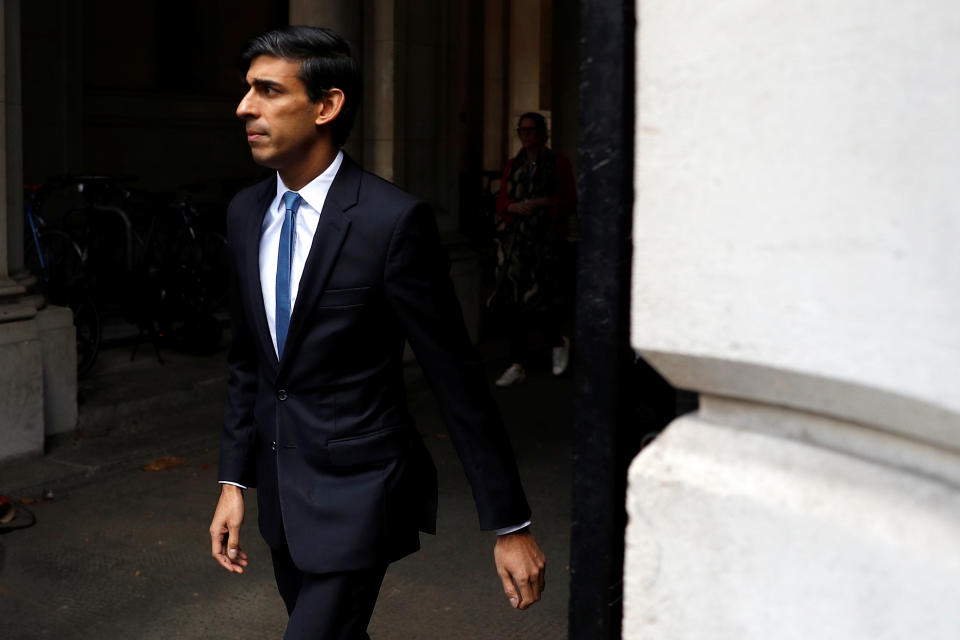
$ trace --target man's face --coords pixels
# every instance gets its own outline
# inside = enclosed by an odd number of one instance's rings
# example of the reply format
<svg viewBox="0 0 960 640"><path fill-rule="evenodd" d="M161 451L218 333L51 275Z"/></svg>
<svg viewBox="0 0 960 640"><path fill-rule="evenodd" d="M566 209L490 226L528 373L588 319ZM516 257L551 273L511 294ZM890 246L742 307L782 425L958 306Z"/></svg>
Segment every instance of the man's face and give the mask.
<svg viewBox="0 0 960 640"><path fill-rule="evenodd" d="M249 89L237 107L237 116L245 121L247 137L254 160L259 164L278 170L294 167L305 159L319 138L316 120L319 104L311 102L307 95L305 86L298 76L300 66L298 62L262 55L253 59L246 75L246 83Z"/></svg>

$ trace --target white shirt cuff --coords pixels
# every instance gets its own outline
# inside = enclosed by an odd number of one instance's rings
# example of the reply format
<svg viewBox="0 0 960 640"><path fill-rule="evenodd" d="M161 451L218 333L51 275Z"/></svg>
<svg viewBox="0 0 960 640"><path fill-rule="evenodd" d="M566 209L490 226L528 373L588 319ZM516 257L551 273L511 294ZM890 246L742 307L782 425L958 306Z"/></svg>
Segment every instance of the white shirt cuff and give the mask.
<svg viewBox="0 0 960 640"><path fill-rule="evenodd" d="M503 535L515 532L531 525L531 521L527 519L527 521L519 525L503 527L496 530L497 535Z"/></svg>
<svg viewBox="0 0 960 640"><path fill-rule="evenodd" d="M249 488L239 483L228 481L219 481L220 484L227 484L239 487L240 488L245 490Z"/></svg>

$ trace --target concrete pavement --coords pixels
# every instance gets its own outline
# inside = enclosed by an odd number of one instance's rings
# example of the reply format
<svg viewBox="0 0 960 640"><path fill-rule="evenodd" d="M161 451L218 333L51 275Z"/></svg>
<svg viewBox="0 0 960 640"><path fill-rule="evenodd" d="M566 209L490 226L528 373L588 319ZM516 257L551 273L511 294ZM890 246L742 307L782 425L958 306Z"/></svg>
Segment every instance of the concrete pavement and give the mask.
<svg viewBox="0 0 960 640"><path fill-rule="evenodd" d="M209 556L208 526L219 490L216 482L217 441L225 379L222 353L204 359L164 351L167 363L161 367L148 349L141 349L136 362L129 363L129 348L105 351L92 377L82 384L81 434L53 442L45 458L0 467L0 493L15 499L41 497L46 489L55 497L29 505L38 520L34 527L0 536L0 639L33 639L280 638L286 613L274 586L268 551L255 530L255 496L247 494L248 513L242 541L251 557L251 568L243 577L225 573ZM534 530L548 558L548 587L543 601L527 612L512 611L502 593L492 560L493 534L479 531L470 491L429 392L415 364L406 369L411 411L438 466L440 481L439 535L422 537L422 551L390 566L370 628L375 640L430 638L565 638L567 617L571 457L569 448L572 410L571 378L554 378L546 370L534 371L523 385L494 391L507 420L534 515ZM144 464L164 454L183 458L183 465L163 471L142 471ZM491 380L502 364L489 347Z"/></svg>

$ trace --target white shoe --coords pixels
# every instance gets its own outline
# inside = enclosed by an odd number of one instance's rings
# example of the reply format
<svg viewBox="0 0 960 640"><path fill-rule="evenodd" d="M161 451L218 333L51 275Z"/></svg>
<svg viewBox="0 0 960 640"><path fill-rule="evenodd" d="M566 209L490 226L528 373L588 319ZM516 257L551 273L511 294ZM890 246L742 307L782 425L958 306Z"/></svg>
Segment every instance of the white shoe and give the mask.
<svg viewBox="0 0 960 640"><path fill-rule="evenodd" d="M505 387L524 381L526 377L525 368L516 362L504 371L502 375L496 380L495 384L499 387Z"/></svg>
<svg viewBox="0 0 960 640"><path fill-rule="evenodd" d="M552 348L552 371L553 375L558 376L562 375L567 369L569 362L569 353L570 341L566 336L562 336L563 344L564 345Z"/></svg>

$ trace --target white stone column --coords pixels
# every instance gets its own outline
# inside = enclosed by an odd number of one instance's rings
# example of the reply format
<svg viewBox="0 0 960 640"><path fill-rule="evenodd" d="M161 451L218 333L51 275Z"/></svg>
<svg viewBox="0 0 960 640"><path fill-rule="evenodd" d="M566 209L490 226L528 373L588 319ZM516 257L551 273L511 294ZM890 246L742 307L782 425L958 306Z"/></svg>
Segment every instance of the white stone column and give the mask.
<svg viewBox="0 0 960 640"><path fill-rule="evenodd" d="M485 0L484 5L483 124L483 168L490 170L502 169L505 160L508 156L507 133L510 127L507 118L509 93L507 89L509 56L509 35L506 28L509 24L509 8L505 6L504 0Z"/></svg>
<svg viewBox="0 0 960 640"><path fill-rule="evenodd" d="M11 273L19 271L22 266L23 207L22 202L22 155L21 130L22 124L20 94L20 50L19 40L20 0L11 0L0 3L0 90L0 132L4 136L0 146L0 322L32 317L36 310L35 305L20 300L20 295L25 293L25 288L11 277Z"/></svg>
<svg viewBox="0 0 960 640"><path fill-rule="evenodd" d="M364 69L364 90L365 96L363 109L364 159L366 169L390 181L395 179L395 164L396 146L395 123L396 49L398 45L395 24L395 0L366 0L367 48Z"/></svg>
<svg viewBox="0 0 960 640"><path fill-rule="evenodd" d="M13 193L23 188L18 179L21 157L11 157L10 129L20 123L19 84L19 69L16 63L19 59L19 0L0 3L0 99L0 132L4 132L4 142L0 146L0 460L42 452L44 439L44 392L40 334L35 320L37 303L30 299L24 299L25 288L10 277L10 246L22 242L22 209L10 205L18 200Z"/></svg>
<svg viewBox="0 0 960 640"><path fill-rule="evenodd" d="M632 320L633 347L677 386L700 392L701 411L676 421L634 461L630 472L623 637L633 639L960 638L956 601L960 588L960 259L957 180L960 169L960 5L946 0L874 3L646 0L638 3L637 125Z"/></svg>
<svg viewBox="0 0 960 640"><path fill-rule="evenodd" d="M9 250L8 229L8 200L10 189L6 176L8 175L8 162L6 144L6 134L8 119L7 115L9 94L8 85L9 80L6 62L7 58L6 51L9 41L6 26L11 16L19 7L14 3L0 3L0 55L4 55L0 65L0 71L3 75L0 81L0 132L4 132L4 143L0 145L0 210L0 233L2 237L0 241L0 297L23 292L23 288L11 289L17 285L9 279L8 259Z"/></svg>
<svg viewBox="0 0 960 640"><path fill-rule="evenodd" d="M552 136L552 118L551 103L556 90L548 90L554 82L551 57L555 54L551 44L554 11L559 11L565 29L569 27L570 5L558 8L543 0L519 0L508 2L501 0L487 0L484 4L484 46L483 165L485 169L502 169L504 162L520 150L521 145L514 131L520 114L531 111L540 112L546 118L551 137L547 144L558 151ZM572 87L575 95L579 87L575 82L570 85L565 84L564 89ZM571 61L570 56L564 56L564 61ZM567 47L575 54L577 49Z"/></svg>
<svg viewBox="0 0 960 640"><path fill-rule="evenodd" d="M509 18L507 86L509 110L506 123L508 144L506 149L507 157L512 157L520 151L521 145L518 137L514 131L521 113L533 111L542 113L550 126L551 115L549 110L541 109L541 78L543 50L541 45L543 9L541 5L543 0L514 0L508 3Z"/></svg>
<svg viewBox="0 0 960 640"><path fill-rule="evenodd" d="M23 129L21 75L21 30L20 1L5 2L4 37L4 58L3 62L5 77L3 84L5 169L7 187L6 202L8 212L7 221L7 269L13 280L22 282L27 275L24 269L23 235L24 229L23 204L23 150L22 133Z"/></svg>
<svg viewBox="0 0 960 640"><path fill-rule="evenodd" d="M33 317L36 311L36 302L22 299L22 294L26 293L23 268L23 211L22 104L20 86L20 0L11 0L0 3L0 85L0 132L4 136L0 146L0 322L16 320Z"/></svg>

